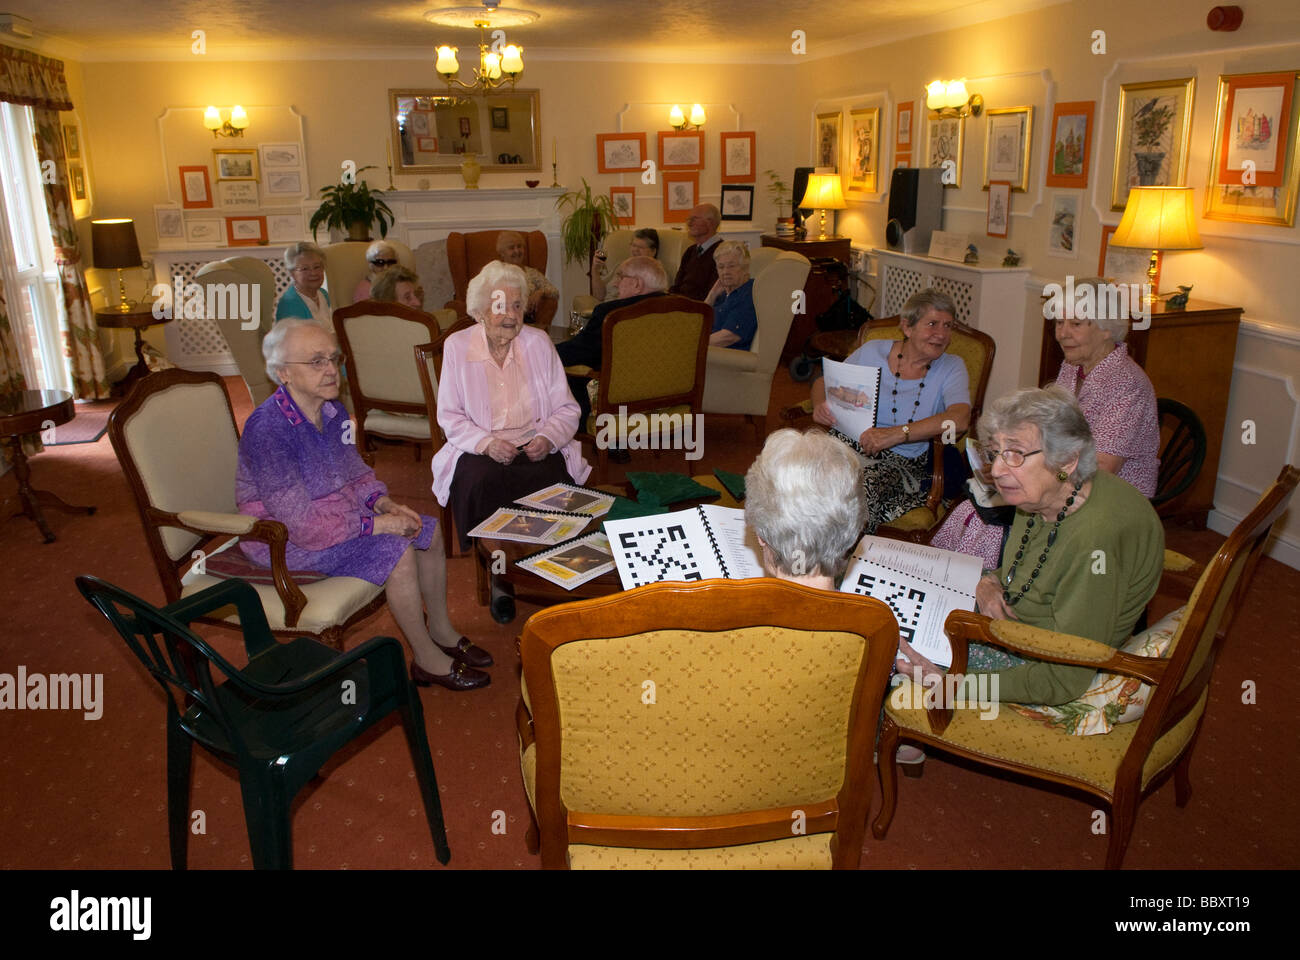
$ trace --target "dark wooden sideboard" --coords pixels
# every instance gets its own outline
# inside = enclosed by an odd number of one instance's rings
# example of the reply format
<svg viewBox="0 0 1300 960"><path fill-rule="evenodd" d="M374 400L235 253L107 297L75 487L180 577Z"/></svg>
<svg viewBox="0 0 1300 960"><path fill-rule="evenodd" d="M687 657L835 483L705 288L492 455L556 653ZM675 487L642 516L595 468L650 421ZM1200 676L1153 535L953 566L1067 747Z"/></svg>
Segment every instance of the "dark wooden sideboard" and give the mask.
<svg viewBox="0 0 1300 960"><path fill-rule="evenodd" d="M1230 390L1241 308L1194 300L1183 310L1168 310L1163 302L1153 307L1150 329L1131 331L1127 339L1130 355L1147 372L1157 396L1177 400L1194 410L1203 423L1207 437L1207 456L1194 486L1162 509L1162 516L1187 520L1204 529L1208 513L1212 509ZM1055 381L1063 356L1054 336L1054 321L1045 320L1039 375L1041 386Z"/></svg>
<svg viewBox="0 0 1300 960"><path fill-rule="evenodd" d="M851 267L851 240L847 237L834 237L799 240L767 234L762 234L761 246L796 252L814 262L804 288L806 296L806 313L794 317L781 358L786 360L801 353L807 340L816 330L815 319L833 304L836 296L824 269L815 262L818 258L834 258Z"/></svg>

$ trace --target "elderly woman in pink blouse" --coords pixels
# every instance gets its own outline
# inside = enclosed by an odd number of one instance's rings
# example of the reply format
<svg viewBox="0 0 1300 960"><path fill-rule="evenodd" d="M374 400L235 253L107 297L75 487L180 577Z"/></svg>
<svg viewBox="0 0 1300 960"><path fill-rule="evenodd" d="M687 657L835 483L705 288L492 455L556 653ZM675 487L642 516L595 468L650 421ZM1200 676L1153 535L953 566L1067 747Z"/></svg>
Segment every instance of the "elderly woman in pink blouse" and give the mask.
<svg viewBox="0 0 1300 960"><path fill-rule="evenodd" d="M463 550L470 546L466 533L501 506L555 482L583 482L591 471L575 438L578 425L579 407L569 390L562 365L548 334L523 322L528 286L522 268L493 260L468 285L467 310L479 323L446 338L438 393L438 421L448 441L433 459L433 492L441 505L450 505Z"/></svg>
<svg viewBox="0 0 1300 960"><path fill-rule="evenodd" d="M1055 382L1075 395L1095 438L1099 468L1121 477L1149 499L1155 493L1158 480L1160 428L1154 388L1146 374L1130 356L1124 341L1130 326L1127 318L1110 316L1101 277L1077 282L1074 290L1092 287L1096 306L1093 318L1076 316L1055 320L1055 335L1065 357ZM934 546L982 557L988 569L999 567L1004 527L984 524L971 500L958 505L930 542Z"/></svg>

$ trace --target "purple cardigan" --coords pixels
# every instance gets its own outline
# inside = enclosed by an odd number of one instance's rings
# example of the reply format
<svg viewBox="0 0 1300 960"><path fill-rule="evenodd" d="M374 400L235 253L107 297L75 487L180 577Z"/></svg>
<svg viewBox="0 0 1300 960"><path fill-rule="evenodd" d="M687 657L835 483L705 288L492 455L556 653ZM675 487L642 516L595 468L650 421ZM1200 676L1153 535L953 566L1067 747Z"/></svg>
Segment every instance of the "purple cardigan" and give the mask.
<svg viewBox="0 0 1300 960"><path fill-rule="evenodd" d="M491 435L490 391L482 363L466 360L466 352L473 338L485 336L480 325L452 334L445 342L442 373L438 386L438 422L448 440L432 460L433 493L441 506L447 504L456 464L463 453L475 453L479 444ZM583 483L592 470L582 456L580 444L574 439L578 426L579 408L569 389L562 364L549 336L540 329L524 325L512 343L512 349L521 350L531 392L536 432L545 435L562 454L569 474L576 483Z"/></svg>

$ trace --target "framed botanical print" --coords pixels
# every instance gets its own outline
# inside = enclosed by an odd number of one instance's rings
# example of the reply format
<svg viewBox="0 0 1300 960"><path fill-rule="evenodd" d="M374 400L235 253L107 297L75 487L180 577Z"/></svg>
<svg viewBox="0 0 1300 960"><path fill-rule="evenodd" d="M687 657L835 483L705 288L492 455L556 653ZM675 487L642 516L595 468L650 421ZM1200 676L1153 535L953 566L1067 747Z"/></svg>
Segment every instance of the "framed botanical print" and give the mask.
<svg viewBox="0 0 1300 960"><path fill-rule="evenodd" d="M1007 181L992 181L987 185L988 193L988 204L986 232L988 236L1005 238L1008 234L1010 211L1010 198L1011 184Z"/></svg>
<svg viewBox="0 0 1300 960"><path fill-rule="evenodd" d="M635 223L635 189L630 187L611 186L610 191L610 198L616 221L622 226L629 226Z"/></svg>
<svg viewBox="0 0 1300 960"><path fill-rule="evenodd" d="M986 140L983 189L988 190L992 181L1010 182L1012 191L1023 192L1027 190L1030 165L1033 106L987 109Z"/></svg>
<svg viewBox="0 0 1300 960"><path fill-rule="evenodd" d="M207 166L179 166L179 176L181 189L182 205L183 209L209 208L213 207L213 200Z"/></svg>
<svg viewBox="0 0 1300 960"><path fill-rule="evenodd" d="M1205 209L1206 218L1289 226L1295 223L1298 182L1300 178L1300 83L1300 74L1288 71L1283 73L1221 76L1219 82L1215 129Z"/></svg>
<svg viewBox="0 0 1300 960"><path fill-rule="evenodd" d="M838 112L817 114L815 124L814 165L820 168L828 168L829 172L839 173L840 142L842 113Z"/></svg>
<svg viewBox="0 0 1300 960"><path fill-rule="evenodd" d="M734 220L751 221L753 216L754 186L729 184L721 186L721 219L726 220Z"/></svg>
<svg viewBox="0 0 1300 960"><path fill-rule="evenodd" d="M658 158L660 171L687 170L699 170L704 168L704 131L684 131L664 131L658 133Z"/></svg>
<svg viewBox="0 0 1300 960"><path fill-rule="evenodd" d="M896 108L896 131L895 154L910 154L912 149L912 137L914 102L910 100L899 103Z"/></svg>
<svg viewBox="0 0 1300 960"><path fill-rule="evenodd" d="M961 187L962 159L964 148L964 118L946 118L930 115L928 119L927 128L926 166L943 168L943 182L946 187Z"/></svg>
<svg viewBox="0 0 1300 960"><path fill-rule="evenodd" d="M191 246L206 247L210 248L223 245L224 237L222 220L214 219L187 220L185 224L186 242Z"/></svg>
<svg viewBox="0 0 1300 960"><path fill-rule="evenodd" d="M848 190L872 194L877 191L879 160L880 108L863 108L849 111L849 175Z"/></svg>
<svg viewBox="0 0 1300 960"><path fill-rule="evenodd" d="M698 172L665 172L660 175L663 192L663 219L665 223L686 222L689 218L690 213L698 204Z"/></svg>
<svg viewBox="0 0 1300 960"><path fill-rule="evenodd" d="M213 154L217 180L258 180L258 170L257 149L214 149Z"/></svg>
<svg viewBox="0 0 1300 960"><path fill-rule="evenodd" d="M1117 121L1115 163L1112 177L1111 210L1124 211L1130 189L1135 186L1185 186L1195 88L1195 78L1188 77L1173 80L1121 85Z"/></svg>
<svg viewBox="0 0 1300 960"><path fill-rule="evenodd" d="M1052 117L1047 176L1045 182L1047 186L1086 188L1088 180L1088 166L1090 154L1095 101L1055 103Z"/></svg>
<svg viewBox="0 0 1300 960"><path fill-rule="evenodd" d="M607 173L640 172L646 156L646 133L633 133L597 134L597 152L598 172Z"/></svg>
<svg viewBox="0 0 1300 960"><path fill-rule="evenodd" d="M267 242L267 225L265 216L249 216L247 217L227 217L225 220L228 246L242 246L263 244Z"/></svg>
<svg viewBox="0 0 1300 960"><path fill-rule="evenodd" d="M755 181L756 173L756 132L721 132L720 137L721 174L720 183L751 183Z"/></svg>

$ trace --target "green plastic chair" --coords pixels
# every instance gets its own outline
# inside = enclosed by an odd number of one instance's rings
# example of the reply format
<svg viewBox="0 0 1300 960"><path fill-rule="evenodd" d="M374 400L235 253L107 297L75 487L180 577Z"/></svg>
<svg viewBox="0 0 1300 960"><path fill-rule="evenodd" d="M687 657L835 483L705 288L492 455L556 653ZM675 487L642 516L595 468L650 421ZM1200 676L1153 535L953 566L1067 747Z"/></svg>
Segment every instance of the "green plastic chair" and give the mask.
<svg viewBox="0 0 1300 960"><path fill-rule="evenodd" d="M78 576L77 588L110 622L165 690L167 701L167 781L170 846L173 870L186 868L192 745L195 741L238 770L253 861L256 869L291 869L291 802L334 753L394 711L399 712L415 767L438 860L447 865L450 856L420 700L408 678L402 645L393 637L375 637L343 655L307 637L278 644L270 632L258 595L248 583L233 578L160 609L99 578ZM229 604L236 606L249 660L242 670L234 667L187 627L195 620ZM212 667L228 679L214 683Z"/></svg>

